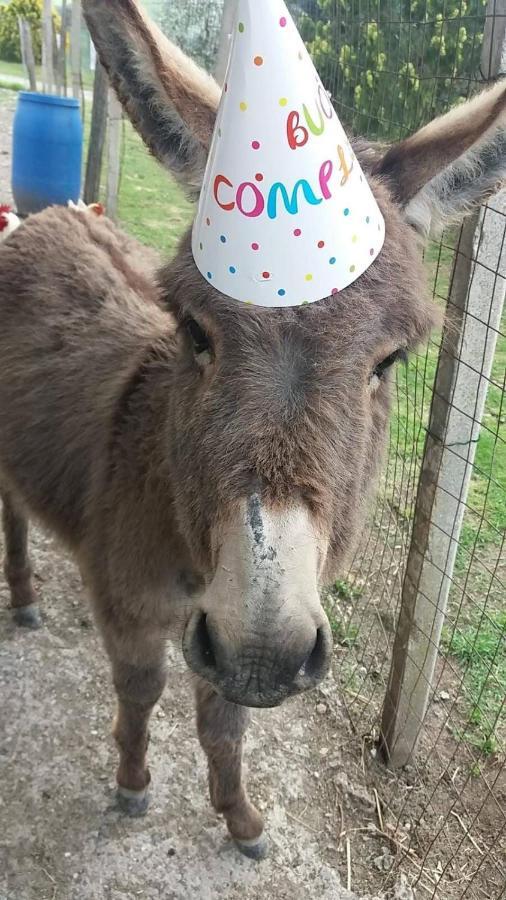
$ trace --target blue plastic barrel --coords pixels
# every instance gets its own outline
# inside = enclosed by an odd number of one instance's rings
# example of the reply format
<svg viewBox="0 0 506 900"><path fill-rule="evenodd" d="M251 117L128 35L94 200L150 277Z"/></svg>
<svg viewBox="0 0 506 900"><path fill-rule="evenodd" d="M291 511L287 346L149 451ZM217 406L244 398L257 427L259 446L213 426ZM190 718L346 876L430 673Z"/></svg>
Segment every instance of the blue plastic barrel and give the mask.
<svg viewBox="0 0 506 900"><path fill-rule="evenodd" d="M12 190L17 210L22 215L37 212L52 204L67 204L68 200L76 202L80 198L83 134L79 103L78 99L59 97L40 93L20 92L13 129Z"/></svg>

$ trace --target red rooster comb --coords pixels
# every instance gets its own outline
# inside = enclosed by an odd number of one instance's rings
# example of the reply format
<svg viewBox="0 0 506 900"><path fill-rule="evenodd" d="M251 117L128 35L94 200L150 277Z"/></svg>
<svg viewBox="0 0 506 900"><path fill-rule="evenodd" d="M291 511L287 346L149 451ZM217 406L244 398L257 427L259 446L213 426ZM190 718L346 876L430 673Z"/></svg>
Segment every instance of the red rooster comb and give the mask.
<svg viewBox="0 0 506 900"><path fill-rule="evenodd" d="M4 231L4 230L8 225L8 220L7 216L11 211L10 205L0 204L0 233Z"/></svg>
<svg viewBox="0 0 506 900"><path fill-rule="evenodd" d="M18 217L11 211L11 206L4 204L0 206L0 240L3 240L18 228L21 223Z"/></svg>

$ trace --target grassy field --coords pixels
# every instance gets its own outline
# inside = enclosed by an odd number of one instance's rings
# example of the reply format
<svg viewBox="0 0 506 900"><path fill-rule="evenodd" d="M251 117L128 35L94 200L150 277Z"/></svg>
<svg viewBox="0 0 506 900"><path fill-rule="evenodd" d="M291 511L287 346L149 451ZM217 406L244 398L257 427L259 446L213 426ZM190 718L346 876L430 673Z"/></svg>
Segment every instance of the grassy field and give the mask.
<svg viewBox="0 0 506 900"><path fill-rule="evenodd" d="M7 87L11 86L6 82L6 77L19 79L18 86L22 88L23 82L27 77L25 67L20 63L11 62L0 60L0 84L3 78L2 86ZM82 75L83 87L88 89L92 88L94 75L92 71L83 71ZM36 77L38 81L42 79L42 68L39 64L36 68ZM68 75L68 80L70 84L70 75Z"/></svg>
<svg viewBox="0 0 506 900"><path fill-rule="evenodd" d="M482 431L477 449L475 463L475 474L472 480L468 504L473 513L466 518L461 538L462 548L470 550L476 543L479 548L489 544L500 545L506 528L506 410L504 402L504 394L506 363L506 350L505 317L498 341L487 399ZM425 387L423 408L426 415L430 402L431 390L437 365L438 341L433 339L426 355L412 361L405 376L400 371L398 378L401 388L401 395L415 399ZM431 244L426 255L430 276L439 297L447 297L453 256L451 249L444 249L441 253L437 245ZM413 418L413 407L409 404L400 402L397 414L401 432L407 437L401 451L409 459L415 452L419 457L423 452L424 432L419 433ZM461 554L457 565L462 565L465 554ZM483 518L480 529L477 535L477 522Z"/></svg>
<svg viewBox="0 0 506 900"><path fill-rule="evenodd" d="M179 239L191 223L194 212L194 206L186 200L182 190L154 159L150 157L142 142L129 124L125 123L123 157L119 204L119 218L122 225L141 241L161 251L168 256L175 252Z"/></svg>

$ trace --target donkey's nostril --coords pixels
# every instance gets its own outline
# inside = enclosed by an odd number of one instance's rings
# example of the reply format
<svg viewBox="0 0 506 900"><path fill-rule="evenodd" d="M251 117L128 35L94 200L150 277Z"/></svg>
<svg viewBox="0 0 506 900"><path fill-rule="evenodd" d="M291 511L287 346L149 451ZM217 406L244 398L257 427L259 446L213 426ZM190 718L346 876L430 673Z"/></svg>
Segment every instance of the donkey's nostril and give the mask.
<svg viewBox="0 0 506 900"><path fill-rule="evenodd" d="M196 674L200 675L207 680L214 683L218 678L218 668L223 661L225 655L223 649L220 645L219 637L207 615L197 610L188 622L183 638L183 652L189 668Z"/></svg>
<svg viewBox="0 0 506 900"><path fill-rule="evenodd" d="M317 631L314 645L299 672L298 680L303 676L301 680L316 683L326 675L330 662L328 633L324 626L320 626Z"/></svg>
<svg viewBox="0 0 506 900"><path fill-rule="evenodd" d="M210 684L230 702L250 706L274 706L290 695L311 689L325 676L330 665L332 642L329 623L322 623L317 631L312 620L303 621L288 642L285 631L280 628L267 637L258 635L248 641L234 640L228 628L224 635L212 614L208 615L201 610L196 610L188 621L183 638L183 650L186 661L190 669Z"/></svg>
<svg viewBox="0 0 506 900"><path fill-rule="evenodd" d="M203 614L200 618L194 634L194 647L201 659L205 667L216 669L216 658L212 640L207 621L207 615Z"/></svg>

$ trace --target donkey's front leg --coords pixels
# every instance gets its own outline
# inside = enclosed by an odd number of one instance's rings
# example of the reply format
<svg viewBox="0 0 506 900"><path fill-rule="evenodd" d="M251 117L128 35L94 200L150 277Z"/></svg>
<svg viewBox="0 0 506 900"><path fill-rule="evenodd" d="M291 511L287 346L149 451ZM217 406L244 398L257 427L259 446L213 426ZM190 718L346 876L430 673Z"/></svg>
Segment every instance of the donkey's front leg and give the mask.
<svg viewBox="0 0 506 900"><path fill-rule="evenodd" d="M37 596L33 583L33 574L28 552L28 523L26 515L22 509L9 493L2 491L1 497L3 506L2 519L5 538L5 557L4 568L6 579L9 584L14 621L19 625L34 629L41 627L41 621L37 605Z"/></svg>
<svg viewBox="0 0 506 900"><path fill-rule="evenodd" d="M147 749L149 740L148 725L152 710L162 693L166 680L165 641L161 635L145 635L141 627L127 636L122 635L120 641L116 633L113 640L110 635L106 635L106 644L112 663L114 683L118 698L118 708L113 733L121 756L117 773L118 801L120 808L130 816L140 816L146 812L149 802L148 791L150 775L146 762Z"/></svg>
<svg viewBox="0 0 506 900"><path fill-rule="evenodd" d="M242 782L242 750L243 736L249 723L250 715L246 708L228 702L221 697L205 682L199 680L196 690L198 735L202 746L208 756L210 793L212 804L217 812L224 815L228 828L238 847L247 856L258 861L267 855L267 843L263 835L263 822L261 816L249 800Z"/></svg>

